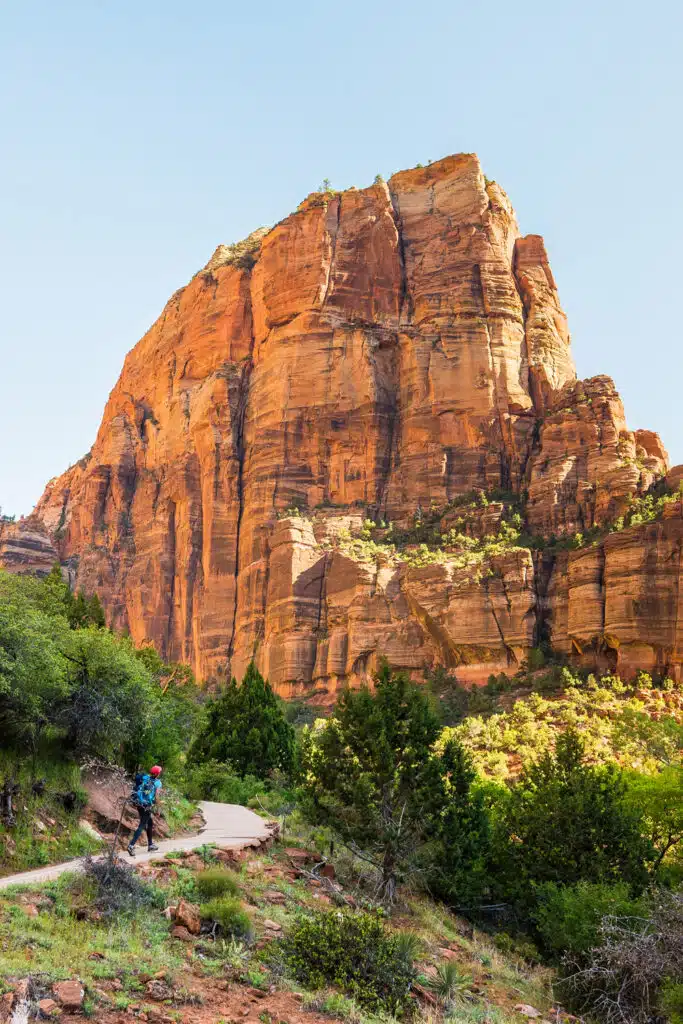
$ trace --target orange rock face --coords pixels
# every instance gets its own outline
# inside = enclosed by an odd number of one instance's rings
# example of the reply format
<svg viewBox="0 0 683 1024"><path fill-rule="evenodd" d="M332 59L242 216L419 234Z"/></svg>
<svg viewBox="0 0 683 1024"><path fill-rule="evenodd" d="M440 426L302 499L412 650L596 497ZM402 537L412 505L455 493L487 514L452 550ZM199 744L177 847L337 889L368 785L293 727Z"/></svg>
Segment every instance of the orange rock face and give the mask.
<svg viewBox="0 0 683 1024"><path fill-rule="evenodd" d="M408 525L419 510L443 506L474 489L529 492L529 528L544 535L572 532L607 520L666 470L666 456L655 434L627 432L620 401L607 377L576 384L566 322L541 238L520 237L512 207L501 188L485 179L475 156L459 154L361 190L311 195L290 217L234 246L220 246L205 268L171 298L159 319L127 357L90 455L48 486L35 512L77 575L76 585L98 593L112 625L129 629L136 642L152 640L167 658L189 661L201 678L242 673L252 656L283 694L364 679L382 654L417 673L433 664L457 665L464 678L481 678L521 657L536 639L540 584L528 549L495 554L477 569L446 560L423 565L350 549L337 539L360 530L366 517ZM501 514L492 507L469 532L497 529Z"/></svg>
<svg viewBox="0 0 683 1024"><path fill-rule="evenodd" d="M631 497L645 493L656 479L667 473L668 457L657 434L649 431L628 432L622 403L611 379L603 376L566 385L551 404L541 426L539 446L530 463L528 491L527 517L531 531L546 536L579 532L614 521L627 510Z"/></svg>
<svg viewBox="0 0 683 1024"><path fill-rule="evenodd" d="M627 679L639 669L669 675L680 681L683 662L683 623L681 616L683 597L683 503L679 501L666 506L663 520L610 534L598 545L560 555L551 570L547 607L553 645L571 656L581 664L614 669Z"/></svg>

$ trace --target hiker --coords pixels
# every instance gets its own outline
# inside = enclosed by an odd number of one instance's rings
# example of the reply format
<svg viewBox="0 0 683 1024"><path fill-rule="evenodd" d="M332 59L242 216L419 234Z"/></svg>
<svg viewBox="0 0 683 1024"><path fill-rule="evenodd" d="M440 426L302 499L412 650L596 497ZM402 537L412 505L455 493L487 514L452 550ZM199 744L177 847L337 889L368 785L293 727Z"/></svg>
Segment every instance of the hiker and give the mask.
<svg viewBox="0 0 683 1024"><path fill-rule="evenodd" d="M148 842L148 852L158 851L158 847L153 841L153 812L157 803L157 797L162 785L160 779L162 768L156 764L150 770L149 774L138 773L135 777L134 788L130 799L138 811L140 822L126 850L131 857L135 857L135 846L142 833L146 830Z"/></svg>

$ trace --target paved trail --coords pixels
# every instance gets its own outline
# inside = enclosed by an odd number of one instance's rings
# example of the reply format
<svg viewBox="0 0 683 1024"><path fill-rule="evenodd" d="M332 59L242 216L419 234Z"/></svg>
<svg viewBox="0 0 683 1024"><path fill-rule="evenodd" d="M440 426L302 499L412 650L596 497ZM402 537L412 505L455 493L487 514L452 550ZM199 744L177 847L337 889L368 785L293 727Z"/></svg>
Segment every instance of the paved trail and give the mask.
<svg viewBox="0 0 683 1024"><path fill-rule="evenodd" d="M162 858L171 851L191 850L207 844L229 849L240 849L272 837L272 831L268 829L263 818L243 806L205 801L198 803L206 824L199 832L193 835L160 841L158 852L148 853L144 846L139 846L134 860L124 852L119 852L119 858L128 863L141 863ZM0 890L12 885L22 885L37 884L53 880L63 873L82 869L82 859L76 859L64 863L0 878Z"/></svg>

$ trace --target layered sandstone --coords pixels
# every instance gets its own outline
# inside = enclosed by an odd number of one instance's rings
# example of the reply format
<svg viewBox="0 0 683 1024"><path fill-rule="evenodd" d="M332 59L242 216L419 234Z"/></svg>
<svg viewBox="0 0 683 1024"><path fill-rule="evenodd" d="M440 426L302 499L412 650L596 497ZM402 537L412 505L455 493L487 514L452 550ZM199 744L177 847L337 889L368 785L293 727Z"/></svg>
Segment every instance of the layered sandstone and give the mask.
<svg viewBox="0 0 683 1024"><path fill-rule="evenodd" d="M30 516L14 521L0 519L0 566L12 573L46 576L58 560L59 556L48 529L41 520L34 516Z"/></svg>
<svg viewBox="0 0 683 1024"><path fill-rule="evenodd" d="M290 217L234 246L220 246L205 268L171 298L158 321L128 355L89 456L49 485L35 512L77 573L77 585L98 593L112 625L129 629L136 642L152 640L166 658L190 661L202 678L242 672L253 655L282 693L365 678L382 654L415 672L440 663L478 678L522 658L538 634L539 594L558 585L539 578L528 550L511 549L471 566L450 555L425 566L391 555L351 555L339 531L358 531L365 517L409 526L420 509L443 508L449 529L448 504L471 491L529 491L529 529L545 535L576 532L609 519L666 470L666 456L655 434L628 432L619 399L607 377L576 384L567 326L541 238L520 235L511 204L500 187L484 178L476 156L458 155L357 191L312 194ZM478 538L500 527L503 512L490 507L468 531Z"/></svg>
<svg viewBox="0 0 683 1024"><path fill-rule="evenodd" d="M632 677L638 669L682 679L683 646L683 501L667 504L661 521L612 533L597 545L559 555L552 567L545 606L550 637L554 646L584 665L614 669L626 678Z"/></svg>
<svg viewBox="0 0 683 1024"><path fill-rule="evenodd" d="M556 396L541 424L539 446L530 463L529 472L527 516L531 530L544 536L570 534L583 531L612 522L626 512L632 497L646 493L657 479L666 474L668 457L657 434L643 430L632 432L627 429L623 405L612 380L606 375L565 385Z"/></svg>

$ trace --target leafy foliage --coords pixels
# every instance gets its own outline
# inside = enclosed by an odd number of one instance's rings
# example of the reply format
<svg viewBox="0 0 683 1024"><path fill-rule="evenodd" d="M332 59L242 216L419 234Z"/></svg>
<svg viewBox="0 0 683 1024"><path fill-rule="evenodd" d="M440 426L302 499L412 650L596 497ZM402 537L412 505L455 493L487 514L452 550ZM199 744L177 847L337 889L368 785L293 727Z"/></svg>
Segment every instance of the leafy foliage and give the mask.
<svg viewBox="0 0 683 1024"><path fill-rule="evenodd" d="M642 901L632 897L624 881L610 884L585 882L565 886L555 883L545 883L537 888L538 905L533 915L535 923L545 948L556 955L567 953L581 957L599 944L602 919L609 915L618 917L639 916L643 910Z"/></svg>
<svg viewBox="0 0 683 1024"><path fill-rule="evenodd" d="M234 677L219 697L207 705L204 722L193 742L188 755L190 768L208 762L225 763L239 776L251 775L259 778L265 778L275 769L287 770L292 766L294 750L294 730L286 720L281 701L251 662L239 687Z"/></svg>
<svg viewBox="0 0 683 1024"><path fill-rule="evenodd" d="M431 750L439 732L439 722L426 696L411 683L405 673L393 672L385 661L376 677L374 693L365 687L357 691L345 690L338 700L333 717L316 729L305 731L302 746L302 766L307 814L316 822L328 825L357 852L381 871L380 895L389 901L393 900L398 878L405 869L407 860L426 839L433 824L433 802L440 792L440 763Z"/></svg>
<svg viewBox="0 0 683 1024"><path fill-rule="evenodd" d="M653 856L652 846L645 836L641 816L625 803L626 783L615 765L594 766L587 763L583 744L576 732L570 730L558 738L555 754L547 753L536 763L525 768L518 782L503 805L497 825L496 843L498 891L525 912L533 901L533 885L550 882L560 885L573 885L582 881L615 883L623 881L635 891L642 891L648 879L646 864Z"/></svg>
<svg viewBox="0 0 683 1024"><path fill-rule="evenodd" d="M538 757L553 747L558 736L568 728L579 729L589 758L598 762L616 761L638 770L653 771L663 764L675 762L683 745L683 688L668 679L658 688L643 674L635 683L626 685L618 676L606 675L599 679L592 675L585 678L566 667L553 666L534 676L509 679L492 676L488 686L464 698L458 688L442 679L434 688L445 695L447 711L457 724L445 731L443 739L456 737L472 752L477 770L491 777L501 779L517 774L520 764ZM507 694L516 690L519 694L509 710L503 710ZM539 692L527 693L530 687Z"/></svg>
<svg viewBox="0 0 683 1024"><path fill-rule="evenodd" d="M0 570L0 721L5 739L15 747L19 758L22 751L34 753L47 735L59 736L64 754L76 756L88 755L121 762L131 769L150 757L171 765L181 754L197 713L189 669L172 678L173 666L165 666L155 653L153 665L148 651L137 651L129 638L118 636L96 624L72 628L70 594L59 572L54 571L44 580L14 576ZM91 600L77 598L80 607L93 607Z"/></svg>
<svg viewBox="0 0 683 1024"><path fill-rule="evenodd" d="M283 941L283 951L287 965L299 982L313 990L333 985L370 1010L385 1010L397 1015L405 1006L415 974L412 962L405 957L394 936L387 932L378 916L364 913L319 912L310 917L301 917Z"/></svg>
<svg viewBox="0 0 683 1024"><path fill-rule="evenodd" d="M451 905L462 909L476 906L488 883L488 862L491 844L491 821L485 793L477 784L477 774L473 767L471 755L457 742L451 741L446 744L440 759L439 793L437 812L433 828L435 842L430 847L425 872L427 886L434 895Z"/></svg>

